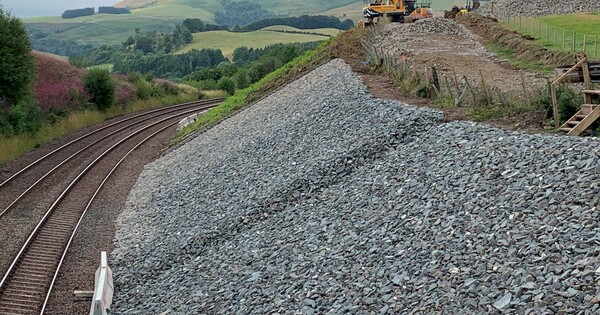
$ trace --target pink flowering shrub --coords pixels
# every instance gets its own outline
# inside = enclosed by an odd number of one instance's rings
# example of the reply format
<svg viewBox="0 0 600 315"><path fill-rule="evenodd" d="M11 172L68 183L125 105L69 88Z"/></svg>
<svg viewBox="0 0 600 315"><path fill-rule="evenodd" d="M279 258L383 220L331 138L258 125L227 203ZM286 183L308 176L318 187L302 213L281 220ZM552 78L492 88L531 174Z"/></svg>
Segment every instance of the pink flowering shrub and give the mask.
<svg viewBox="0 0 600 315"><path fill-rule="evenodd" d="M34 96L39 103L43 112L47 112L51 109L55 109L69 111L76 109L81 104L87 102L89 98L83 87L82 78L84 70L77 68L66 61L60 59L50 55L38 52L33 52L37 63L37 78L34 88Z"/></svg>
<svg viewBox="0 0 600 315"><path fill-rule="evenodd" d="M136 99L136 93L134 84L133 84L122 79L117 77L118 81L117 80L117 85L115 98L116 100L116 104L120 105L124 105L128 102Z"/></svg>

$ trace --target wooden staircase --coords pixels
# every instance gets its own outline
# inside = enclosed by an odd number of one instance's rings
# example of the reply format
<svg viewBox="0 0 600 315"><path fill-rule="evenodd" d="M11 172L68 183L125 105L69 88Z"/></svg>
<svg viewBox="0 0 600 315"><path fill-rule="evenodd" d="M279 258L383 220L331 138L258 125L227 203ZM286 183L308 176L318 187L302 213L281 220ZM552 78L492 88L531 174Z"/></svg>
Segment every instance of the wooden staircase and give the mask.
<svg viewBox="0 0 600 315"><path fill-rule="evenodd" d="M567 133L572 136L577 136L582 133L598 119L600 118L600 105L592 103L593 96L600 97L600 90L595 90L591 89L591 78L589 68L588 59L584 51L577 54L578 62L552 82L551 87L553 106L555 125L556 128ZM582 68L584 83L584 90L582 91L584 95L584 103L579 111L564 124L559 129L559 123L556 86L568 75L580 67Z"/></svg>
<svg viewBox="0 0 600 315"><path fill-rule="evenodd" d="M599 118L600 118L600 105L588 104L584 104L579 111L564 124L559 129L568 133L568 135L575 136L579 135ZM599 93L600 91L594 91Z"/></svg>

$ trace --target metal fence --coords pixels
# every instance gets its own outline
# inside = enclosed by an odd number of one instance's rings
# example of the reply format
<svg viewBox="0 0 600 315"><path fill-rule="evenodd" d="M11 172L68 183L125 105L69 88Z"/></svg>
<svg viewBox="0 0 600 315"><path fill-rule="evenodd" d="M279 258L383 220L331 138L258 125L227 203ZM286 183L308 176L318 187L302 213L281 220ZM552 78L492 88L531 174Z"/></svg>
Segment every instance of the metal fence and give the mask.
<svg viewBox="0 0 600 315"><path fill-rule="evenodd" d="M522 33L531 36L536 39L538 39L551 48L560 49L565 51L574 52L582 51L587 53L589 57L595 58L600 57L600 52L598 40L600 36L575 32L547 24L540 19L522 16L510 17L504 21L509 27Z"/></svg>

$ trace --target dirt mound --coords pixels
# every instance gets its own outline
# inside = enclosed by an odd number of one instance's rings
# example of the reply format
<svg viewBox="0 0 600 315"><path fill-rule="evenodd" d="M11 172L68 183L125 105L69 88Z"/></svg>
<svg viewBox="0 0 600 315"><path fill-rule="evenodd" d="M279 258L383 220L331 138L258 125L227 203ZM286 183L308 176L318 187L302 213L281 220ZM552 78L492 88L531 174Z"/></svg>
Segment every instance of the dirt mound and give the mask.
<svg viewBox="0 0 600 315"><path fill-rule="evenodd" d="M480 36L485 43L495 42L500 46L512 50L519 59L534 61L540 61L549 66L560 66L573 63L574 55L566 52L550 50L536 43L530 38L526 36L509 30L505 28L495 19L475 14L470 14L457 17L457 21L461 23L476 34Z"/></svg>
<svg viewBox="0 0 600 315"><path fill-rule="evenodd" d="M566 14L578 12L583 12L596 11L600 10L600 1L596 0L509 0L496 0L494 6L494 12L493 16L504 18L512 16L536 16L553 15ZM488 16L491 15L491 2L486 2L477 11L479 14Z"/></svg>

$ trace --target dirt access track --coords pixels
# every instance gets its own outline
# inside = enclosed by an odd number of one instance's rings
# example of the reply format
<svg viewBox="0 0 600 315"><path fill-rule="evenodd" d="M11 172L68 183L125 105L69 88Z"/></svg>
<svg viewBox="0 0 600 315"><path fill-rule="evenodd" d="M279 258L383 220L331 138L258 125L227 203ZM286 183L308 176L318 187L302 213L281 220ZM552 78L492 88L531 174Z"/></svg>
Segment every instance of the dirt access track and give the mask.
<svg viewBox="0 0 600 315"><path fill-rule="evenodd" d="M404 24L394 23L385 26L376 39L376 48L392 58L406 58L408 64L414 69L428 69L434 66L441 76L442 85L446 82L445 76L452 83L455 75L459 80L465 76L473 87L482 85L482 76L488 88L516 95L523 94L522 77L524 77L528 89L538 89L547 83L549 76L516 69L487 50L483 43L489 41L481 38L462 25L453 20L438 17L430 19L420 20L411 24Z"/></svg>

